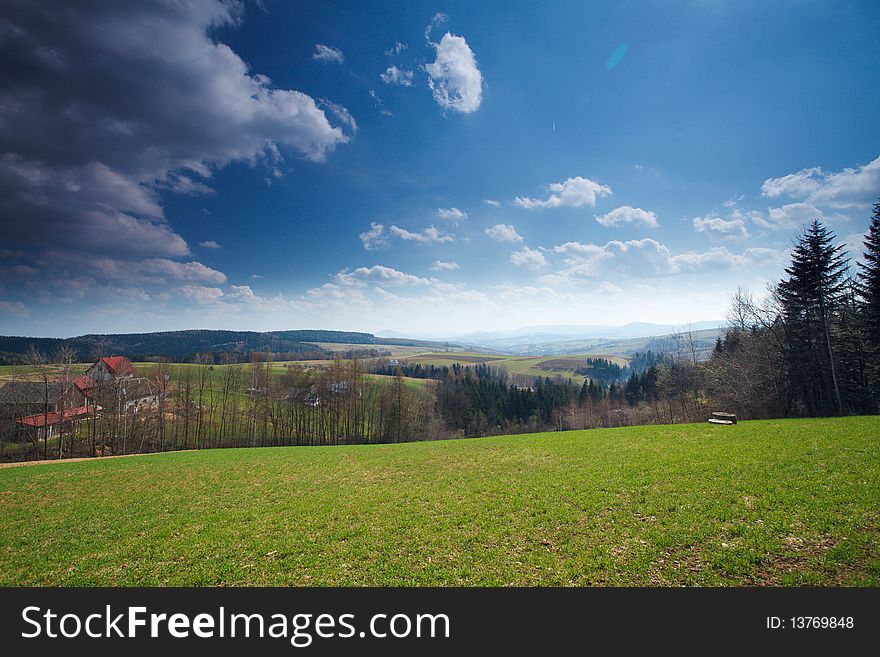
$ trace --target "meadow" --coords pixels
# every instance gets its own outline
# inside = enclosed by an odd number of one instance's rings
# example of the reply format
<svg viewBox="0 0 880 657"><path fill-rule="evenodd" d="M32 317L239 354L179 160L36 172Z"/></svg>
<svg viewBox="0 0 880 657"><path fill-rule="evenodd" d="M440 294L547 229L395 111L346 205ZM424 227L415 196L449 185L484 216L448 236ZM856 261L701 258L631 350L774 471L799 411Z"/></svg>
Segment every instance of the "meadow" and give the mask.
<svg viewBox="0 0 880 657"><path fill-rule="evenodd" d="M724 428L703 424L632 427L388 445L207 450L0 468L0 585L475 585L479 586L532 585L880 585L880 416L825 419L751 421Z"/></svg>
<svg viewBox="0 0 880 657"><path fill-rule="evenodd" d="M569 379L578 384L583 383L585 377L574 370L584 367L585 358L603 358L623 366L628 363L628 359L620 356L593 353L575 354L560 356L517 356L471 352L437 352L405 357L403 361L413 364L419 363L423 365L448 366L455 364L471 365L482 364L506 370L508 374L532 377L551 377L559 376L565 379Z"/></svg>

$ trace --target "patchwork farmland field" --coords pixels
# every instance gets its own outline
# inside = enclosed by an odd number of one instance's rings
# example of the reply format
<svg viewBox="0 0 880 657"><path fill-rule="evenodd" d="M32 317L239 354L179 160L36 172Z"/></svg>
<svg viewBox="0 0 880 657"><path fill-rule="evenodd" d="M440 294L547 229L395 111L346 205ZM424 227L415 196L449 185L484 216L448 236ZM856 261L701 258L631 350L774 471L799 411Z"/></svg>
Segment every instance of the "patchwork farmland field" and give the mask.
<svg viewBox="0 0 880 657"><path fill-rule="evenodd" d="M392 445L211 450L0 468L0 493L5 514L0 531L0 585L879 585L880 575L880 417L852 417L831 419L755 421L728 427L697 425L650 426Z"/></svg>
<svg viewBox="0 0 880 657"><path fill-rule="evenodd" d="M403 358L408 363L420 363L424 365L449 366L455 363L466 365L483 364L506 369L509 374L533 377L553 377L558 375L566 379L570 378L577 383L582 383L585 377L575 371L583 366L585 358L604 358L622 366L627 364L628 359L618 356L595 354L577 354L562 356L515 356L466 352L450 352L448 353L433 353Z"/></svg>
<svg viewBox="0 0 880 657"><path fill-rule="evenodd" d="M628 362L626 358L619 356L587 353L562 356L517 356L472 352L426 352L423 348L409 347L390 347L392 354L403 362L414 364L449 366L455 363L466 365L485 364L505 368L509 374L536 377L549 377L560 376L582 384L584 377L576 372L586 358L604 358L623 366ZM40 378L36 367L28 365L0 365L0 384L8 380L27 378ZM271 363L270 370L273 375L280 375L284 373L288 364L295 363L311 369L325 369L333 366L334 360L301 360L297 361L276 361ZM171 363L172 379L178 380L190 369L194 377L200 366L192 363ZM218 384L222 378L222 371L230 365L214 364L211 368L210 379ZM141 375L149 374L157 365L152 362L136 362L135 365ZM70 369L76 374L84 373L91 363L74 363ZM61 376L63 370L59 367L48 366L49 377ZM320 343L321 346L355 348L364 345L335 345L331 343ZM240 367L250 367L246 364Z"/></svg>

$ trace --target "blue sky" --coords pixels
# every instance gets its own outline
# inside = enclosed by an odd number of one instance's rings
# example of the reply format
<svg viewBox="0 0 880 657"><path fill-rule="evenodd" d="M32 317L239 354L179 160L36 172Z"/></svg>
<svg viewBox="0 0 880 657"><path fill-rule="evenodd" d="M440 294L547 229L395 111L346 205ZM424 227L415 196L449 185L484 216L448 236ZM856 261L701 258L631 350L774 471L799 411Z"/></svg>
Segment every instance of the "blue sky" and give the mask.
<svg viewBox="0 0 880 657"><path fill-rule="evenodd" d="M110 3L60 9L49 3L11 3L5 7L0 95L0 256L0 334L50 335L191 328L391 330L430 337L543 324L618 324L636 320L680 324L724 317L729 295L740 285L759 293L781 275L793 238L803 223L819 216L857 253L880 187L880 11L874 2L402 3L261 2L240 4L206 0L182 5Z"/></svg>

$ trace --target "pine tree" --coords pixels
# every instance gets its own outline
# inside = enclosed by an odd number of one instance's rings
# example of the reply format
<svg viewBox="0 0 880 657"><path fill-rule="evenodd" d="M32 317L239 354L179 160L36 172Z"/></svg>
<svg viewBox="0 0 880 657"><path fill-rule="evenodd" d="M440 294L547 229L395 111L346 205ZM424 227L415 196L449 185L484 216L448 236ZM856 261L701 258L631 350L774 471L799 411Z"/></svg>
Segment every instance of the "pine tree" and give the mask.
<svg viewBox="0 0 880 657"><path fill-rule="evenodd" d="M880 200L875 204L871 221L864 240L865 249L864 262L859 263L859 270L860 291L863 299L864 321L867 345L871 351L873 385L875 393L880 392Z"/></svg>
<svg viewBox="0 0 880 657"><path fill-rule="evenodd" d="M865 249L864 262L859 263L861 291L865 301L870 334L873 344L880 345L880 200L875 204L871 221L864 240Z"/></svg>
<svg viewBox="0 0 880 657"><path fill-rule="evenodd" d="M843 245L835 245L836 236L815 219L804 231L792 252L792 263L785 271L789 277L779 283L778 290L786 324L790 359L796 385L801 389L804 404L811 414L843 414L843 404L836 370L835 349L836 313L845 292L848 261Z"/></svg>

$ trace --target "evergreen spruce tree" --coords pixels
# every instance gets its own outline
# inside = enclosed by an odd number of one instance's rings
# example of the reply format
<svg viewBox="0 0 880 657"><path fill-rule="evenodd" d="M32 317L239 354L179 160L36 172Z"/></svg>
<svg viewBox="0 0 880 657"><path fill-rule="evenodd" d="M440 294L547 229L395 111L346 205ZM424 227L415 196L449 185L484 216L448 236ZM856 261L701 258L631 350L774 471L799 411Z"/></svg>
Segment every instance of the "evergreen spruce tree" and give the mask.
<svg viewBox="0 0 880 657"><path fill-rule="evenodd" d="M807 412L813 415L842 414L844 407L838 379L835 346L839 329L837 314L846 291L846 280L848 261L843 245L835 245L836 237L818 220L814 220L803 232L792 252L792 263L785 271L789 277L779 283L778 292L783 308L791 369Z"/></svg>
<svg viewBox="0 0 880 657"><path fill-rule="evenodd" d="M880 395L880 200L875 204L871 221L864 242L865 247L864 262L859 263L859 271L860 291L863 299L864 323L867 344L870 351L872 386L874 395Z"/></svg>

